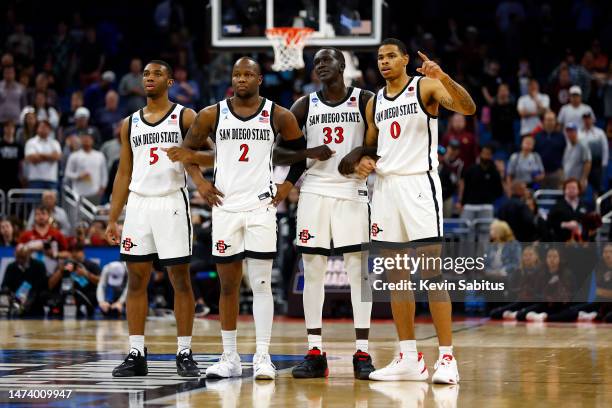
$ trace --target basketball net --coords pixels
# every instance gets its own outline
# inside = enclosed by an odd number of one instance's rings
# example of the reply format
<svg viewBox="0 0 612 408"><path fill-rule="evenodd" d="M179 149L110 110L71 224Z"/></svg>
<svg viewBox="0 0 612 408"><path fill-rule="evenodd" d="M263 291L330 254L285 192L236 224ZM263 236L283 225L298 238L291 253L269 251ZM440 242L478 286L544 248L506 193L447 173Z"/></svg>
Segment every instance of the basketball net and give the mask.
<svg viewBox="0 0 612 408"><path fill-rule="evenodd" d="M303 58L303 51L306 41L315 30L309 28L287 27L274 27L266 30L266 35L274 48L275 61L271 68L276 71L283 71L303 68L305 64Z"/></svg>

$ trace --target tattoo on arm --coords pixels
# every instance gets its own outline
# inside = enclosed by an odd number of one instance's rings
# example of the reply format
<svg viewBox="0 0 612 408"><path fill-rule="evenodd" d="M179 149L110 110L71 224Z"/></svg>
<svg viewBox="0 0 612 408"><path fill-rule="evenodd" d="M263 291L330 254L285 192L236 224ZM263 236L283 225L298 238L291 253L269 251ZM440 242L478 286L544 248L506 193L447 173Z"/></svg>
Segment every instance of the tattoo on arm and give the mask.
<svg viewBox="0 0 612 408"><path fill-rule="evenodd" d="M440 80L442 84L450 96L450 98L445 96L441 97L438 102L444 107L450 110L466 114L472 114L475 112L476 108L474 101L467 91L448 76Z"/></svg>

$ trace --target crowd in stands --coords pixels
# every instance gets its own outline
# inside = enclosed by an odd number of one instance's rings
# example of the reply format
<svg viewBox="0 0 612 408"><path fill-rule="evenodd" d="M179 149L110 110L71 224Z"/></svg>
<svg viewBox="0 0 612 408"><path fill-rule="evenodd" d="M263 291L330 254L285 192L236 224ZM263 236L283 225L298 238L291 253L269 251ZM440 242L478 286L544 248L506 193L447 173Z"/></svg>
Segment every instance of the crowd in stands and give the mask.
<svg viewBox="0 0 612 408"><path fill-rule="evenodd" d="M420 63L415 51L420 50L438 62L472 93L479 109L472 117L440 111L440 162L445 218L459 217L468 220L499 218L511 231L500 232L499 222L492 225L491 241L497 242L511 236L521 242L591 242L601 224L601 214L594 214L595 199L608 191L612 166L608 166L612 141L612 29L611 6L583 0L544 3L509 0L497 2L476 2L484 11L470 16L470 7L450 6L443 14L425 4L415 5L419 12L407 17L412 24L389 23L389 32L408 42L410 50L410 74ZM16 260L7 270L2 286L16 293L23 293L22 282L31 282L32 306L39 313L42 299L49 302L62 291L64 276L72 276L82 295L76 302L89 315L97 304L104 314L121 314L125 297L125 270L118 264L109 264L101 271L83 258L83 246L105 245L103 221L73 225L59 204L63 183L94 204L108 204L120 151L119 128L123 118L146 103L141 78L143 63L152 58L166 59L174 68L175 82L169 93L172 100L197 110L231 94L230 71L235 55L230 52L213 53L205 45L205 35L191 4L141 8L138 1L123 7L116 19L107 13L98 18L90 5L83 5L83 12L54 20L57 24L38 24L14 1L0 6L0 122L3 136L0 145L0 189L45 188L41 204L24 220L7 217L0 224L1 245L16 246ZM312 71L312 50L306 50L306 69L288 72L273 72L271 53L253 54L261 61L264 80L261 94L287 107L299 97L321 87ZM536 270L556 271L554 255L515 247L501 251L499 272L508 264L526 278ZM201 263L197 270L214 269L209 257L209 218L194 216L195 258ZM384 84L377 72L375 52L358 52L362 74L353 84L374 91ZM612 300L607 246L597 271L598 296ZM297 259L291 243L282 241L280 268L287 285ZM539 209L533 196L537 189L562 189L563 195L551 209ZM283 225L293 226L299 187L278 210ZM558 311L539 307L532 309L522 306L502 311L500 316L556 315ZM163 271L151 280L154 293L165 293ZM143 25L133 23L133 15L150 23L150 41L142 41ZM31 255L34 251L46 254L44 264ZM199 308L205 309L204 295L197 292ZM201 201L194 191L191 201L196 209ZM555 262L565 267L565 258Z"/></svg>

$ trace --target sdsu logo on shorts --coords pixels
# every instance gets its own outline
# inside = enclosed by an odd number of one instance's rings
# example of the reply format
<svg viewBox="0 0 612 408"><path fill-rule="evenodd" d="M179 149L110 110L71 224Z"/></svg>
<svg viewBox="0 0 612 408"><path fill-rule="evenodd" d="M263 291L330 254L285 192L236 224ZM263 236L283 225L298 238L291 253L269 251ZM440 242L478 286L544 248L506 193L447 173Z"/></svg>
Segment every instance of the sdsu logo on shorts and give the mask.
<svg viewBox="0 0 612 408"><path fill-rule="evenodd" d="M130 252L130 249L137 246L137 245L132 242L131 238L127 237L122 241L122 246L125 252Z"/></svg>
<svg viewBox="0 0 612 408"><path fill-rule="evenodd" d="M220 253L225 253L225 252L230 246L231 245L227 245L223 240L219 240L215 245L216 250Z"/></svg>
<svg viewBox="0 0 612 408"><path fill-rule="evenodd" d="M303 229L299 234L299 238L300 242L304 243L308 243L308 240L315 237L316 236L311 235L307 229Z"/></svg>
<svg viewBox="0 0 612 408"><path fill-rule="evenodd" d="M379 227L377 223L373 223L371 229L371 233L373 237L376 237L378 233L382 232L383 230Z"/></svg>

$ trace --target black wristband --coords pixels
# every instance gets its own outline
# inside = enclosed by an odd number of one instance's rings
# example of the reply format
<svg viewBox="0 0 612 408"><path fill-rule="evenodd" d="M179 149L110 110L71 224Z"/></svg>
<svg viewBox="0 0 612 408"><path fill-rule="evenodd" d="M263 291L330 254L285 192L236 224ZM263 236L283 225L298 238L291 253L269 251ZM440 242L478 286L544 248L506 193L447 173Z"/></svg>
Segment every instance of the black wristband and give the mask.
<svg viewBox="0 0 612 408"><path fill-rule="evenodd" d="M298 162L291 165L290 168L289 172L286 177L285 180L290 182L294 185L295 185L302 175L306 168L306 162L307 161L303 160Z"/></svg>

